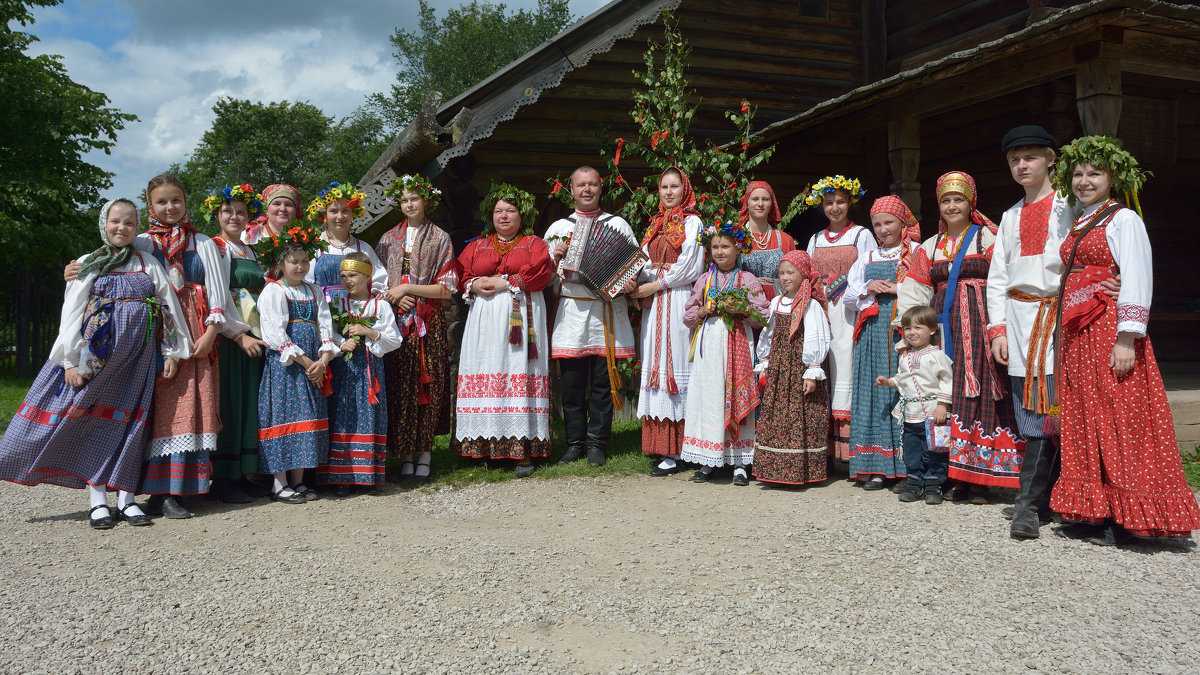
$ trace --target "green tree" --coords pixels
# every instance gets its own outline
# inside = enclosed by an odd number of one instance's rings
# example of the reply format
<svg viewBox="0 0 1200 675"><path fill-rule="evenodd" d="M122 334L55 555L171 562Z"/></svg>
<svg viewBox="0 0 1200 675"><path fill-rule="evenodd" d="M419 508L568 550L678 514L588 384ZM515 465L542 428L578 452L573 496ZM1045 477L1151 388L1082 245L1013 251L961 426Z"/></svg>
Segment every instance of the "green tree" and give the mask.
<svg viewBox="0 0 1200 675"><path fill-rule="evenodd" d="M118 131L137 118L110 106L108 97L71 80L58 55L29 56L25 52L37 38L12 26L26 27L34 22L29 8L55 6L60 0L4 0L0 2L0 116L0 260L7 269L30 269L30 261L44 260L48 264L59 264L66 258L99 246L94 224L80 210L97 205L101 191L112 186L112 175L84 158L91 151L111 152Z"/></svg>
<svg viewBox="0 0 1200 675"><path fill-rule="evenodd" d="M215 119L185 163L169 168L179 175L187 190L194 221L204 229L211 229L200 219L203 200L217 189L233 184L249 183L259 190L270 184L284 182L298 187L303 199L312 196L332 180L356 182L386 147L388 140L384 134L382 121L361 109L336 123L318 108L306 102L256 102L222 97L214 106Z"/></svg>
<svg viewBox="0 0 1200 675"><path fill-rule="evenodd" d="M535 9L506 14L506 5L474 1L451 10L439 21L432 6L424 0L419 1L419 28L415 31L397 29L391 37L399 67L397 82L388 93L377 93L368 98L368 106L393 130L401 129L414 119L429 92L438 91L448 101L525 53L550 39L573 21L567 0L539 0Z"/></svg>

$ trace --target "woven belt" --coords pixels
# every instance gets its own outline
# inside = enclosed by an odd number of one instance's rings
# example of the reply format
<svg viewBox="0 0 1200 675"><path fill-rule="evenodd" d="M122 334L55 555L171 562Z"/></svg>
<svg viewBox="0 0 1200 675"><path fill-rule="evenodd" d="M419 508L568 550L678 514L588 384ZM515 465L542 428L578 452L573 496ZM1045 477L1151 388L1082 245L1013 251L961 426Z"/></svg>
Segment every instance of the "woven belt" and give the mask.
<svg viewBox="0 0 1200 675"><path fill-rule="evenodd" d="M1038 310L1031 332L1026 362L1027 370L1023 394L1023 407L1043 415L1050 413L1051 399L1046 369L1048 357L1049 346L1052 340L1057 316L1058 296L1043 297L1011 289L1006 292L1008 298L1021 302L1038 303Z"/></svg>

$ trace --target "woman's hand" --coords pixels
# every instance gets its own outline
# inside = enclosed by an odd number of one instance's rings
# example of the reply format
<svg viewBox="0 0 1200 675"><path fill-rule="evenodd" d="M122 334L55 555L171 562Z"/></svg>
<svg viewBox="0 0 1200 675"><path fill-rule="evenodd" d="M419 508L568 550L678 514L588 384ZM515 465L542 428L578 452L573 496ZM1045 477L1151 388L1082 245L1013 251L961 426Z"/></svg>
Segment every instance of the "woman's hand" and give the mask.
<svg viewBox="0 0 1200 675"><path fill-rule="evenodd" d="M68 282L76 280L81 266L79 262L73 260L64 267L64 280Z"/></svg>
<svg viewBox="0 0 1200 675"><path fill-rule="evenodd" d="M948 415L948 407L946 403L939 402L935 408L933 418L936 424L940 425L945 423Z"/></svg>
<svg viewBox="0 0 1200 675"><path fill-rule="evenodd" d="M1006 335L999 335L991 341L991 350L994 361L1005 366L1009 365L1009 361L1008 344Z"/></svg>
<svg viewBox="0 0 1200 675"><path fill-rule="evenodd" d="M809 395L815 393L817 388L817 384L816 380L812 379L803 379L803 395Z"/></svg>
<svg viewBox="0 0 1200 675"><path fill-rule="evenodd" d="M340 345L340 351L347 353L353 352L356 348L358 344L357 340L352 339L348 339Z"/></svg>
<svg viewBox="0 0 1200 675"><path fill-rule="evenodd" d="M165 379L172 379L175 375L177 371L177 360L174 358L168 357L164 359L162 374Z"/></svg>
<svg viewBox="0 0 1200 675"><path fill-rule="evenodd" d="M471 285L472 292L480 296L487 297L495 294L497 291L494 286L492 277L482 277L474 280Z"/></svg>
<svg viewBox="0 0 1200 675"><path fill-rule="evenodd" d="M64 374L64 378L67 384L76 388L82 387L88 378L79 374L77 366L65 369Z"/></svg>
<svg viewBox="0 0 1200 675"><path fill-rule="evenodd" d="M1118 272L1111 277L1100 282L1100 285L1105 289L1105 293L1110 297L1118 300L1121 287L1121 276Z"/></svg>
<svg viewBox="0 0 1200 675"><path fill-rule="evenodd" d="M237 344L248 357L258 357L263 353L263 349L267 346L265 342L254 337L247 332L236 339Z"/></svg>
<svg viewBox="0 0 1200 675"><path fill-rule="evenodd" d="M1123 332L1118 334L1118 338L1110 356L1110 366L1113 370L1115 376L1119 379L1128 373L1132 368L1135 360L1134 345L1134 341L1135 337L1133 333Z"/></svg>
<svg viewBox="0 0 1200 675"><path fill-rule="evenodd" d="M396 303L396 307L402 312L410 312L417 302L417 297L410 295L406 295Z"/></svg>
<svg viewBox="0 0 1200 675"><path fill-rule="evenodd" d="M202 336L195 342L192 357L198 359L206 357L210 354L217 338L217 331L215 325L209 325L206 329Z"/></svg>
<svg viewBox="0 0 1200 675"><path fill-rule="evenodd" d="M662 284L657 281L640 284L634 294L634 298L648 298L653 296L662 290Z"/></svg>
<svg viewBox="0 0 1200 675"><path fill-rule="evenodd" d="M867 283L866 289L869 293L877 295L892 294L896 294L896 285L895 283L883 280L873 280Z"/></svg>
<svg viewBox="0 0 1200 675"><path fill-rule="evenodd" d="M390 303L394 305L399 305L402 300L409 296L409 284L402 283L391 287L386 290L384 294L385 299Z"/></svg>

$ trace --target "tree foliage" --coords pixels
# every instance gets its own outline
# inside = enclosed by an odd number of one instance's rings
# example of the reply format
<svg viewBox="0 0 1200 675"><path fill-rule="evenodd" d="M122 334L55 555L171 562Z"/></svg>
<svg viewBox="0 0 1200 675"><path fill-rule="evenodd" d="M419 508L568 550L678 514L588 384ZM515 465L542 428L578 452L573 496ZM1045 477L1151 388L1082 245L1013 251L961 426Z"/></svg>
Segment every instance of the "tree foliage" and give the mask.
<svg viewBox="0 0 1200 675"><path fill-rule="evenodd" d="M0 119L0 259L6 267L28 268L29 260L59 261L99 246L94 224L82 209L97 205L101 191L112 186L112 174L85 160L85 154L95 151L110 153L119 130L137 118L110 106L108 97L71 80L58 55L29 56L25 52L37 38L12 26L25 27L34 22L29 7L55 6L60 0L28 0L15 2L7 0L0 3Z"/></svg>
<svg viewBox="0 0 1200 675"><path fill-rule="evenodd" d="M539 0L535 9L506 13L506 5L474 1L451 10L439 21L432 6L424 0L419 1L419 28L415 31L396 29L391 39L400 68L390 94L378 93L370 97L368 106L394 130L402 129L415 118L430 91L439 91L447 101L458 95L525 53L550 39L573 21L567 0Z"/></svg>
<svg viewBox="0 0 1200 675"><path fill-rule="evenodd" d="M773 145L752 153L749 149L754 109L744 100L739 110L724 113L735 129L733 141L720 148L708 140L700 143L689 133L699 100L689 88L684 72L690 50L671 14L663 13L664 42L650 42L644 57L645 71L633 73L642 89L635 89L631 117L638 127L638 138L611 138L606 130L601 130L602 150L609 172L605 194L607 200L625 203L618 213L641 233L658 206L657 182L660 174L671 166L677 166L687 174L695 191L702 220L717 225L737 217L742 194L754 169L767 161L775 150ZM652 169L637 184L624 178L619 160L636 156ZM553 194L569 204L570 195L561 186L561 179L550 179L556 185Z"/></svg>
<svg viewBox="0 0 1200 675"><path fill-rule="evenodd" d="M234 184L249 183L259 190L270 184L287 183L299 188L302 198L313 196L332 180L357 182L387 146L382 121L361 109L337 122L310 103L285 101L265 103L222 97L213 108L216 117L184 165L170 168L179 174L187 190L194 221L200 226L205 226L199 216L199 209L205 197L220 188Z"/></svg>

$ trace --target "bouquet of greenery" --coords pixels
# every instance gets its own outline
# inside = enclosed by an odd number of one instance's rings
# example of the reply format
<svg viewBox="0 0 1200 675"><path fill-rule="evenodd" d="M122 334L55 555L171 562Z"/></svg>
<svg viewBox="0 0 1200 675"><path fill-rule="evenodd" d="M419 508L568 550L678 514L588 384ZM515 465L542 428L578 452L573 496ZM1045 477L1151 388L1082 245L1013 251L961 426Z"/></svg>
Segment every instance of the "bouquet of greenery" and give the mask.
<svg viewBox="0 0 1200 675"><path fill-rule="evenodd" d="M709 294L711 311L720 316L727 330L733 331L735 319L743 317L749 318L765 326L769 320L757 309L749 303L747 288L735 288L717 291Z"/></svg>
<svg viewBox="0 0 1200 675"><path fill-rule="evenodd" d="M352 338L356 343L361 344L361 336L348 336L346 332L350 325L359 325L370 328L374 323L374 318L355 315L349 302L344 300L330 303L330 309L333 320L339 332L343 335ZM357 351L357 347L355 351L342 353L344 360L349 361Z"/></svg>

